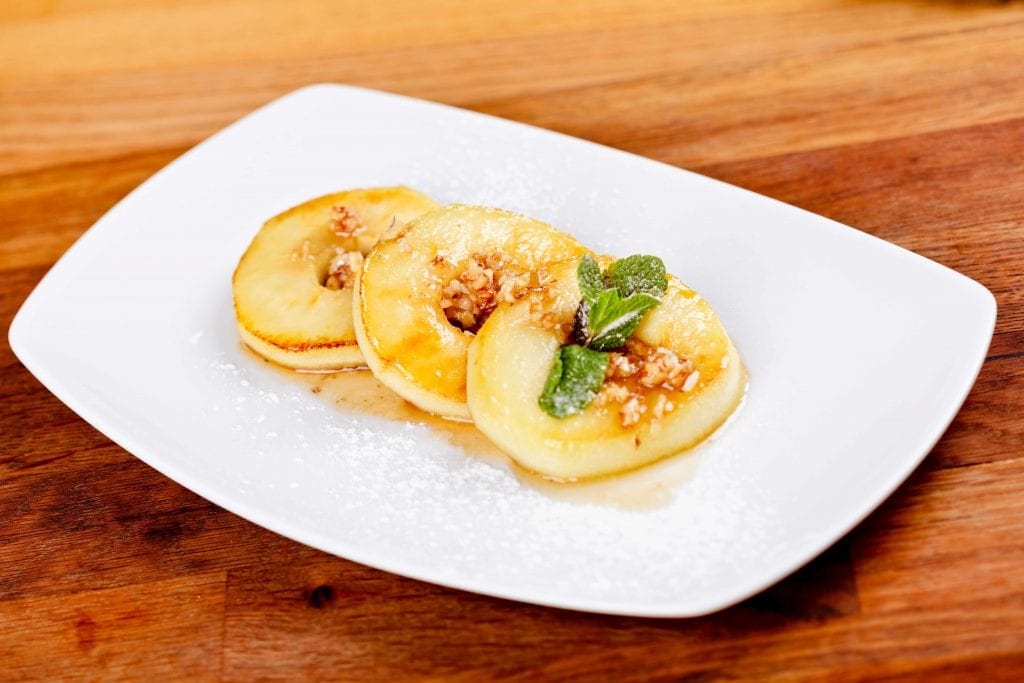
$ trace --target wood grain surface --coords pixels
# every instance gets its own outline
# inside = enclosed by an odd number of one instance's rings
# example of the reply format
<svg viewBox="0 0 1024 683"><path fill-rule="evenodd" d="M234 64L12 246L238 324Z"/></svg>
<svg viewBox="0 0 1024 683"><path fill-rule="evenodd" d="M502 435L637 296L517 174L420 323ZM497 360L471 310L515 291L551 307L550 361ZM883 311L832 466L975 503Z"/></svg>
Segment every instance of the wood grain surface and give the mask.
<svg viewBox="0 0 1024 683"><path fill-rule="evenodd" d="M0 4L0 327L6 329L22 300L65 249L122 196L186 149L260 104L310 82L347 82L436 100L562 131L704 173L833 218L923 254L984 283L999 300L998 326L981 376L953 424L919 470L868 520L793 577L735 607L701 619L653 620L587 615L482 597L393 576L306 548L241 520L163 477L103 437L48 393L15 359L4 334L0 346L0 679L322 680L829 680L1024 680L1024 3L961 0L657 0L297 2L286 0L8 0Z"/></svg>

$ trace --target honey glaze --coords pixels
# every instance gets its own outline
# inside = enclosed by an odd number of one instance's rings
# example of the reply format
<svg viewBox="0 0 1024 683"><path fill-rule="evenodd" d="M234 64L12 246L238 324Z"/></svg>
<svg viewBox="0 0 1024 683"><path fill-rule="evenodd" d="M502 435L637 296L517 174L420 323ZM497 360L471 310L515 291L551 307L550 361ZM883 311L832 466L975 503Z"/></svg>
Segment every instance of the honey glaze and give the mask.
<svg viewBox="0 0 1024 683"><path fill-rule="evenodd" d="M305 383L318 398L346 412L413 422L427 426L471 457L479 458L492 465L512 472L521 483L550 498L576 503L608 506L632 510L652 509L666 505L674 499L680 485L692 477L698 465L699 449L673 456L634 471L580 482L560 482L547 479L523 469L471 424L446 419L423 412L384 386L366 368L326 373L295 372L285 371L293 380Z"/></svg>

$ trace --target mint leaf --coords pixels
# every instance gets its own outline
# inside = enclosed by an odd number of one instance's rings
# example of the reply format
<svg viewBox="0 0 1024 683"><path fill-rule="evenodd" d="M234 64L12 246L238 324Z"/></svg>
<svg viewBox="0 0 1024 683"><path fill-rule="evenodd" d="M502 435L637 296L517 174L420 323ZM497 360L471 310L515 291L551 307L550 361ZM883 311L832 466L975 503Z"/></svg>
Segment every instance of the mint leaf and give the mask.
<svg viewBox="0 0 1024 683"><path fill-rule="evenodd" d="M629 297L637 293L643 293L656 297L662 296L667 288L667 278L664 262L659 257L648 255L634 255L614 261L608 269L607 276L611 286L616 287L623 298Z"/></svg>
<svg viewBox="0 0 1024 683"><path fill-rule="evenodd" d="M609 289L601 293L589 310L587 330L589 347L599 351L608 351L622 346L640 323L644 314L661 303L659 299L646 293L637 293L622 299L618 289Z"/></svg>
<svg viewBox="0 0 1024 683"><path fill-rule="evenodd" d="M541 395L538 400L540 407L548 414L557 418L563 418L581 411L591 403L602 386L609 361L608 354L573 344L560 347L556 352L553 366L546 381Z"/></svg>
<svg viewBox="0 0 1024 683"><path fill-rule="evenodd" d="M599 265L595 259L586 253L580 260L577 272L579 287L584 301L593 301L606 288L603 276Z"/></svg>

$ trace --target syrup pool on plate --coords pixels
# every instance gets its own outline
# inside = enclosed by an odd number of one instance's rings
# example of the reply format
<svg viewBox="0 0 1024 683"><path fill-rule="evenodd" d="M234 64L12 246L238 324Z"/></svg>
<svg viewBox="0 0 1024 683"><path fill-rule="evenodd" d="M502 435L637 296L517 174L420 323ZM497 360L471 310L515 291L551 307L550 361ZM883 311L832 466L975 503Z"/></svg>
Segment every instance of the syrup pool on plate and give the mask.
<svg viewBox="0 0 1024 683"><path fill-rule="evenodd" d="M326 373L295 372L281 369L293 381L305 383L319 399L343 411L427 425L471 457L483 459L496 467L508 470L522 483L553 499L637 510L656 508L671 502L682 484L691 478L699 465L701 449L696 448L633 471L581 482L563 482L553 481L527 471L517 465L472 424L441 418L419 410L383 385L367 370L349 370Z"/></svg>

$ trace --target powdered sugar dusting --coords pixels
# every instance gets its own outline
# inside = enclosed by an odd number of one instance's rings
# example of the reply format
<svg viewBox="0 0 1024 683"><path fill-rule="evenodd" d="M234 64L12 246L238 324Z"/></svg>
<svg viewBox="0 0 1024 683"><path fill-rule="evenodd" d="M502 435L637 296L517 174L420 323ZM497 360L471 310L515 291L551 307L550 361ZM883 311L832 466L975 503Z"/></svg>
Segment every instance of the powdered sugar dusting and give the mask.
<svg viewBox="0 0 1024 683"><path fill-rule="evenodd" d="M568 179L579 176L570 159L555 160L545 155L531 155L527 150L537 142L529 130L508 130L506 144L523 149L521 154L490 157L481 165L479 141L456 128L438 131L438 146L447 149L452 157L466 159L467 163L448 166L443 174L438 174L435 165L421 165L411 162L404 168L405 182L423 189L444 202L494 206L527 214L545 221L577 237L587 236L587 245L601 253L611 253L622 246L623 238L635 233L635 222L623 223L607 213L597 213L598 208L618 205L622 201L620 188L616 186L599 193L585 183L575 186ZM633 209L636 220L644 221L646 210L642 205ZM565 210L569 207L594 207L595 213Z"/></svg>
<svg viewBox="0 0 1024 683"><path fill-rule="evenodd" d="M613 600L624 593L648 601L717 584L724 557L740 565L764 549L758 541L758 524L770 524L771 512L749 498L747 485L734 481L712 461L700 463L693 477L673 484L675 497L666 504L646 509L624 509L613 505L566 500L522 481L511 469L460 447L430 420L387 418L332 405L311 392L307 385L242 352L201 344L209 378L224 401L213 408L234 414L228 431L237 444L235 493L266 508L285 512L292 521L337 540L340 555L346 547L415 566L441 581L472 586L481 579L553 597L568 592L594 600Z"/></svg>

